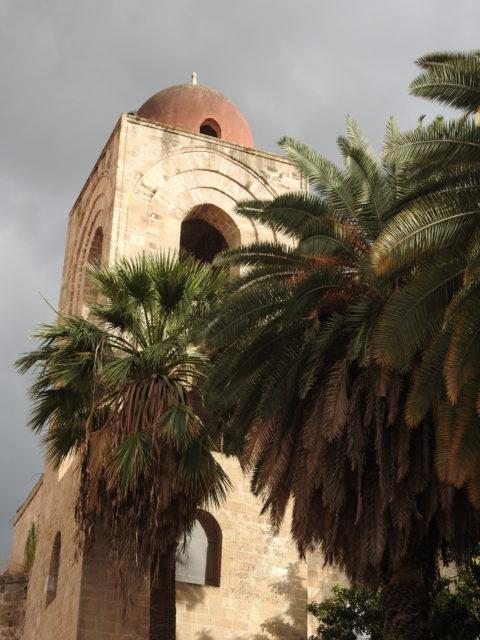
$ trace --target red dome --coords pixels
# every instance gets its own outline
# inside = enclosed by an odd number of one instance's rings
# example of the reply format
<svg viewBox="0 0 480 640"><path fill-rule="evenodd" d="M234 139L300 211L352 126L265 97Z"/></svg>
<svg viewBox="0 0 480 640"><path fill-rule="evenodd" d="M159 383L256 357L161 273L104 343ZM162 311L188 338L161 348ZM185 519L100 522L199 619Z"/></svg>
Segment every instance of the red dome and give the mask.
<svg viewBox="0 0 480 640"><path fill-rule="evenodd" d="M158 92L143 104L137 112L138 116L160 123L179 127L197 133L203 133L235 143L250 147L254 147L253 138L248 123L236 106L225 96L216 90L197 84L184 84L173 86Z"/></svg>

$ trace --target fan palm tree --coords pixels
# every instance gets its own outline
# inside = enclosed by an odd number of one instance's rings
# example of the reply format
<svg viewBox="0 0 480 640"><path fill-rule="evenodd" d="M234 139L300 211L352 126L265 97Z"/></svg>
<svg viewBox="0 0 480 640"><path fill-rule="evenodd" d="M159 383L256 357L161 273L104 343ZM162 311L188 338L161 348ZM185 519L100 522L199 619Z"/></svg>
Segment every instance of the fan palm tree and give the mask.
<svg viewBox="0 0 480 640"><path fill-rule="evenodd" d="M464 115L459 119L448 122L440 119L428 126L397 135L386 145L386 157L389 162L409 162L408 180L411 184L420 178L429 184L422 198L399 208L397 214L381 233L372 252L372 265L384 277L407 270L411 274L386 305L376 336L376 352L382 363L402 368L416 367L415 381L407 403L407 421L413 425L418 424L433 405L439 417L437 468L441 477L461 486L467 484L473 503L480 509L480 336L478 319L480 311L480 129L473 118L480 104L480 52L430 54L417 61L424 70L411 84L411 93L463 109Z"/></svg>
<svg viewBox="0 0 480 640"><path fill-rule="evenodd" d="M309 193L283 195L269 202L246 202L238 212L284 236L284 241L250 245L221 255L216 264L248 266L248 270L232 285L219 313L208 326L208 343L218 351L209 383L210 402L230 417L230 445L240 450L243 463L253 469L252 490L264 498L264 511L269 512L273 524L278 527L292 501L292 533L301 554L320 545L327 562L340 565L354 581L383 585L385 629L410 640L424 637L424 624L442 542L449 541L459 556L467 549L473 518L465 494L438 480L433 469L434 431L430 414L413 430L404 421L404 406L410 374L397 372L372 359L371 341L374 324L396 283L376 276L370 266L371 247L400 202L406 203L420 195L422 184L408 190L403 183L401 166L378 162L353 120L347 120L347 136L338 140L346 165L339 168L299 142L285 137L279 144L310 184ZM387 130L388 139L398 135L393 120Z"/></svg>
<svg viewBox="0 0 480 640"><path fill-rule="evenodd" d="M80 490L77 511L80 527L87 537L93 535L96 522L101 521L110 539L114 564L120 573L130 571L137 557L151 564L152 583L163 586L164 611L162 628L151 630L151 637L175 638L175 559L178 540L193 524L197 508L210 502L216 504L223 500L229 481L212 454L218 442L218 435L205 417L201 391L208 364L206 351L192 342L195 325L206 313L225 282L225 273L185 257L141 255L132 261L124 260L112 267L91 267L89 276L97 291L97 300L90 303L90 317L61 316L58 323L42 326L33 334L41 345L15 363L22 373L34 368L37 377L30 391L34 404L29 426L42 435L49 463L55 468L69 455L76 452L81 460Z"/></svg>

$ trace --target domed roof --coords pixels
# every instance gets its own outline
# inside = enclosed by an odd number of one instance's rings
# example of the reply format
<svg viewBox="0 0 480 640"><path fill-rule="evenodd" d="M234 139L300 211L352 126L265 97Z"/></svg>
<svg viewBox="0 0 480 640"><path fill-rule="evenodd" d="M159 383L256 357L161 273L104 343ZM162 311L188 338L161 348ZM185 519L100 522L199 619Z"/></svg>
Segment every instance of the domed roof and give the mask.
<svg viewBox="0 0 480 640"><path fill-rule="evenodd" d="M193 132L207 134L225 140L250 147L254 146L253 139L248 123L237 107L226 96L215 90L208 87L192 83L172 86L157 93L144 103L137 112L138 116L160 123L179 127Z"/></svg>

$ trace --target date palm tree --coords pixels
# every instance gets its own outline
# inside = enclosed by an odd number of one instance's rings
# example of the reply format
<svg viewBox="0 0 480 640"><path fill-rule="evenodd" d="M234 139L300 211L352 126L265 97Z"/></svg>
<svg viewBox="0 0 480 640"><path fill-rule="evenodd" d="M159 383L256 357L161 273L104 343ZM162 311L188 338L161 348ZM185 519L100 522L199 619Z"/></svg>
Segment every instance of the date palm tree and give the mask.
<svg viewBox="0 0 480 640"><path fill-rule="evenodd" d="M417 61L424 70L412 83L411 90L414 94L462 109L465 113L461 118L447 122L442 119L399 135L386 145L386 157L389 162L409 162L408 180L411 185L420 178L428 184L423 197L398 209L397 214L381 233L372 252L372 263L377 273L385 277L407 270L411 274L386 305L376 336L376 351L382 363L402 368L415 367L415 381L407 403L407 421L413 425L418 424L433 406L438 416L438 442L437 467L440 477L461 486L467 485L474 505L480 509L480 336L478 319L480 315L480 128L477 123L480 103L480 52L466 53L437 53L428 55Z"/></svg>
<svg viewBox="0 0 480 640"><path fill-rule="evenodd" d="M112 551L112 563L121 575L132 570L135 558L141 559L143 569L150 564L153 585L163 585L164 612L160 626L151 631L150 638L175 638L175 559L178 540L193 524L197 507L221 502L229 485L228 479L212 454L218 443L218 435L205 416L201 391L208 366L208 358L204 348L193 343L195 326L209 309L225 282L225 274L206 265L201 265L184 255L179 257L152 255L122 261L112 267L91 267L89 276L97 291L97 300L91 302L89 318L62 315L57 323L41 326L33 335L40 343L38 348L18 359L17 366L22 373L34 368L36 379L30 391L34 404L29 426L42 435L49 463L55 468L69 455L76 454L81 460L80 487L77 514L81 529L87 538L94 534L96 523L100 520L108 536Z"/></svg>
<svg viewBox="0 0 480 640"><path fill-rule="evenodd" d="M437 570L440 545L448 541L460 557L467 548L474 516L464 493L438 480L433 467L435 436L432 416L428 414L414 430L404 420L405 399L410 382L409 372L398 372L373 359L371 343L375 323L396 282L376 276L370 266L370 255L374 242L400 203L406 203L420 196L422 184L410 189L403 183L403 167L393 163L379 163L354 121L348 119L347 136L338 139L345 163L343 170L299 142L285 137L279 144L310 185L310 192L284 195L270 201L246 202L238 212L269 227L284 240L251 245L220 255L217 264L249 268L230 288L219 314L208 325L208 343L218 351L209 383L210 401L230 418L229 446L238 448L244 465L253 469L252 490L264 498L264 508L277 528L285 516L288 503L292 504L292 534L302 555L319 545L327 562L339 565L353 581L383 586L385 630L411 640L424 637L431 586ZM387 141L398 134L394 121L389 122Z"/></svg>

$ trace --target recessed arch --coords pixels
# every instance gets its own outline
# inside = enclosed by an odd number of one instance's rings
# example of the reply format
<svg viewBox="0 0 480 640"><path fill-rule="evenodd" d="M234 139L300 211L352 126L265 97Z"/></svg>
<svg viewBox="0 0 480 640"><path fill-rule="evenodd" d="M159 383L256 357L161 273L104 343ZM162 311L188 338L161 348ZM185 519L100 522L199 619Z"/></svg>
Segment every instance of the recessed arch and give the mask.
<svg viewBox="0 0 480 640"><path fill-rule="evenodd" d="M87 269L88 265L92 265L99 266L102 261L104 238L103 228L99 225L96 229L89 247L88 254L85 265L83 292L83 304L87 303L95 297L95 289L93 284L87 276Z"/></svg>
<svg viewBox="0 0 480 640"><path fill-rule="evenodd" d="M216 255L224 250L238 246L240 242L240 233L236 225L227 213L214 204L202 204L192 208L182 222L180 230L180 248L189 253L202 262L211 263Z"/></svg>
<svg viewBox="0 0 480 640"><path fill-rule="evenodd" d="M240 246L240 232L237 226L230 216L222 208L210 203L205 203L192 208L181 222L180 247L204 262L212 262L213 258L221 251L228 248L234 248Z"/></svg>
<svg viewBox="0 0 480 640"><path fill-rule="evenodd" d="M150 237L146 239L145 247L156 249L160 248L174 250L178 248L180 225L193 208L203 203L212 203L227 213L237 226L242 244L271 239L274 234L268 229L236 213L235 208L238 203L247 200L268 200L288 189L282 184L277 184L273 187L266 174L230 155L212 147L185 147L158 160L139 176L133 187L126 212L118 237L112 259L131 254L138 249L133 246L126 230L133 224L148 223ZM179 234L174 238L172 231L175 227Z"/></svg>
<svg viewBox="0 0 480 640"><path fill-rule="evenodd" d="M58 579L60 566L61 544L61 533L59 530L55 536L50 559L49 571L46 584L46 607L56 598L58 585Z"/></svg>
<svg viewBox="0 0 480 640"><path fill-rule="evenodd" d="M176 580L179 582L220 587L221 571L222 537L221 527L213 515L203 510L197 510L195 523L184 545L179 546L176 569Z"/></svg>

